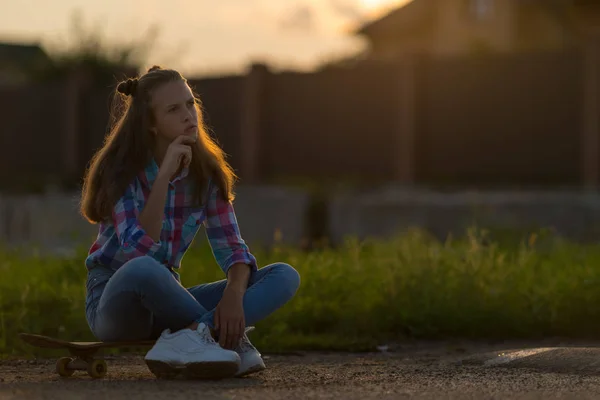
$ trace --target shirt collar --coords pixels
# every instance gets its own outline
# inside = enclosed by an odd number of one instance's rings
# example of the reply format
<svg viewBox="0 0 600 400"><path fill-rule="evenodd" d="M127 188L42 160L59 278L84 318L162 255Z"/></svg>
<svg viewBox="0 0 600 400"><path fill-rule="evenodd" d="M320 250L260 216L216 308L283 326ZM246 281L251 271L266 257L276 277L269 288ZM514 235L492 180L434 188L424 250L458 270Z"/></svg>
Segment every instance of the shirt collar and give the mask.
<svg viewBox="0 0 600 400"><path fill-rule="evenodd" d="M158 165L156 162L154 157L151 157L149 162L146 166L141 174L142 181L149 187L151 187L157 177L159 169ZM169 182L174 183L187 177L189 173L189 167L184 167L178 176Z"/></svg>

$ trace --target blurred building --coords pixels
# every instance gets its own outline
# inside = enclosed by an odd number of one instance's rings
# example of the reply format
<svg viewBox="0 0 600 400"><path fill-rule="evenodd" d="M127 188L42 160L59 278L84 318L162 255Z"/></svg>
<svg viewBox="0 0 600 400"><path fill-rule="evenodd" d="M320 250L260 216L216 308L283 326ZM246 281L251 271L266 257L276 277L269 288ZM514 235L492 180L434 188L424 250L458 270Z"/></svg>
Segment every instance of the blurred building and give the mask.
<svg viewBox="0 0 600 400"><path fill-rule="evenodd" d="M597 16L600 2L591 0L414 0L376 20L370 22L360 27L354 34L366 38L369 45L365 57L370 60L389 60L408 54L447 55L460 55L484 53L506 53L530 51L559 50L576 46L580 43L583 26L593 20L590 16Z"/></svg>
<svg viewBox="0 0 600 400"><path fill-rule="evenodd" d="M47 69L52 63L50 58L46 52L37 44L0 42L0 85L4 86L11 85L17 85L29 82L36 73Z"/></svg>

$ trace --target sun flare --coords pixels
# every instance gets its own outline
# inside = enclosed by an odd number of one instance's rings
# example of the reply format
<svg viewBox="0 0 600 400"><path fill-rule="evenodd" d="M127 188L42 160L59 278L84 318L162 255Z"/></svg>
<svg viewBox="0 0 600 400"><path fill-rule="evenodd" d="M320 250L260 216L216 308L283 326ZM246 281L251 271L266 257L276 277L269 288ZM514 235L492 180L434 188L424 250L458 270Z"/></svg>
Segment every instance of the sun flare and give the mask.
<svg viewBox="0 0 600 400"><path fill-rule="evenodd" d="M407 2L406 0L359 0L364 8L369 11L375 11L385 7L395 6Z"/></svg>

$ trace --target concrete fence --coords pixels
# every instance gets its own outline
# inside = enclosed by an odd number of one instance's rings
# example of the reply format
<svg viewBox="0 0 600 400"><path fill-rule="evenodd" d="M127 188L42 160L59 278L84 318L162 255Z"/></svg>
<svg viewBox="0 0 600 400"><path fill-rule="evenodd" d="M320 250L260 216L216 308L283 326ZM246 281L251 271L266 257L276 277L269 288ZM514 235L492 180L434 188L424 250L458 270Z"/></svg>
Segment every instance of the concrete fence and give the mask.
<svg viewBox="0 0 600 400"><path fill-rule="evenodd" d="M391 187L365 193L342 192L332 195L328 201L326 225L332 244L340 244L348 235L364 239L371 237L382 238L416 227L424 228L443 240L450 233L461 235L471 226L517 230L549 228L568 238L578 241L592 241L600 238L600 195L594 193L570 192L482 192L440 193ZM0 241L9 246L34 246L60 253L69 253L78 245L88 246L97 234L97 227L88 223L77 213L78 199L77 194L58 193L41 196L0 196ZM240 186L237 190L236 211L242 234L251 247L262 246L269 247L278 242L290 245L305 245L312 222L308 216L311 199L309 193L301 190L271 186ZM199 234L197 240L203 240L205 235Z"/></svg>
<svg viewBox="0 0 600 400"><path fill-rule="evenodd" d="M0 242L10 247L17 246L33 246L45 249L51 249L55 252L69 254L73 248L80 245L89 246L98 233L98 226L88 223L78 212L79 193L55 193L43 195L15 196L0 196ZM304 216L309 200L308 194L301 191L277 187L263 186L241 187L236 188L237 196L235 203L237 217L244 239L252 246L269 246L276 242L297 245L303 242L306 230ZM199 233L197 240L202 240L204 235Z"/></svg>
<svg viewBox="0 0 600 400"><path fill-rule="evenodd" d="M329 208L329 223L331 238L334 243L341 243L348 235L364 239L371 237L386 237L405 230L416 227L425 229L442 240L450 234L457 236L463 235L471 227L519 231L546 228L551 229L568 238L578 241L588 241L600 238L600 195L580 192L478 192L442 193L389 188L375 192L358 195L352 193L338 194L332 198Z"/></svg>

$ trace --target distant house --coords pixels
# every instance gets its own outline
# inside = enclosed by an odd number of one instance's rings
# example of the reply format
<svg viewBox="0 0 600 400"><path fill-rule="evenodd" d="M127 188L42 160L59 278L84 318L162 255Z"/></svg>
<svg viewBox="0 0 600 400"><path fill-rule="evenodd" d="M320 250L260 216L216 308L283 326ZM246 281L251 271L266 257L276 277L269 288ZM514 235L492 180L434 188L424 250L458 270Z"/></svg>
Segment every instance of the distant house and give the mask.
<svg viewBox="0 0 600 400"><path fill-rule="evenodd" d="M38 44L25 44L0 42L0 85L12 85L25 83L29 81L34 74L41 71L51 65L51 59L43 49Z"/></svg>
<svg viewBox="0 0 600 400"><path fill-rule="evenodd" d="M376 20L361 26L354 34L367 38L368 49L363 57L373 60L382 60L393 59L404 54L416 53L434 55L460 55L481 52L514 52L534 50L549 50L566 48L577 45L580 39L579 32L575 24L582 20L569 18L576 7L589 7L598 9L597 0L413 0L405 5Z"/></svg>

